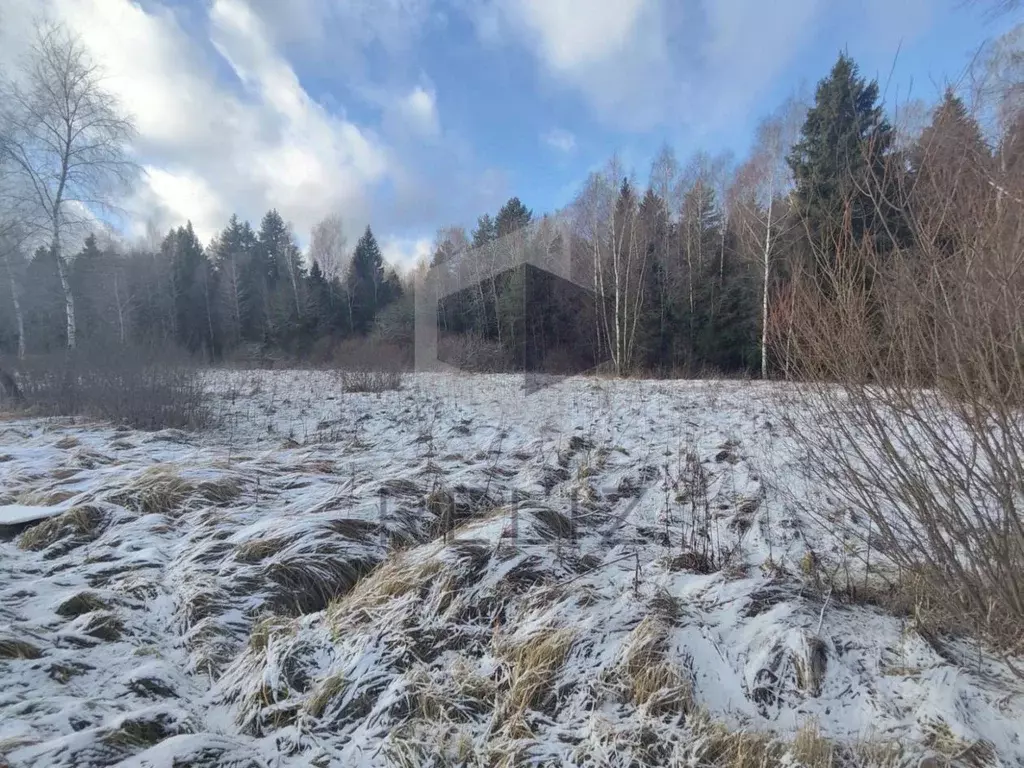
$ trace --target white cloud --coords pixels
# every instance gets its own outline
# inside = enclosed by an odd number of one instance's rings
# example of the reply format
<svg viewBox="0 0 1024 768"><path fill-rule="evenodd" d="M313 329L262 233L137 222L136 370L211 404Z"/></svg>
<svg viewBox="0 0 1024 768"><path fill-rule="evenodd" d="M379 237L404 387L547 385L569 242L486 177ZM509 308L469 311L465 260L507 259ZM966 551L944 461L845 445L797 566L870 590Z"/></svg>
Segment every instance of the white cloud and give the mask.
<svg viewBox="0 0 1024 768"><path fill-rule="evenodd" d="M139 201L161 209L164 213L165 223L182 223L190 220L201 239L208 240L223 226L230 214L221 199L205 179L186 169L170 170L153 166L145 166L146 186L140 194ZM140 222L136 227L135 234L141 234L145 231Z"/></svg>
<svg viewBox="0 0 1024 768"><path fill-rule="evenodd" d="M426 73L407 66L411 46L447 0L297 0L286 8L275 0L206 0L195 7L177 6L165 0L6 0L0 30L0 64L22 51L32 19L41 13L59 19L80 36L108 75L107 85L134 115L139 131L134 150L147 171L132 199L123 202L137 231L151 225L162 229L189 220L206 241L235 213L256 223L265 211L276 206L302 241L314 223L329 212L339 211L357 231L370 222L378 232L406 235L476 212L478 205L491 203L460 189L441 197L435 193L440 184L464 183L469 191L494 173L482 167L467 144L442 129L436 93ZM301 62L310 82L329 83L318 74L327 63L343 72L342 89L327 85L331 108L311 97L293 62ZM372 110L358 121L350 117L337 100L351 97ZM369 50L395 53L369 78Z"/></svg>
<svg viewBox="0 0 1024 768"><path fill-rule="evenodd" d="M380 244L382 256L386 262L401 270L407 270L415 266L422 260L429 260L432 255L433 243L430 237L407 238L387 237Z"/></svg>
<svg viewBox="0 0 1024 768"><path fill-rule="evenodd" d="M419 136L427 138L437 137L440 133L440 122L437 109L435 92L426 90L422 86L418 86L399 100L397 108L399 118L406 129Z"/></svg>
<svg viewBox="0 0 1024 768"><path fill-rule="evenodd" d="M825 0L789 0L781 4L758 3L751 0L493 0L473 11L478 35L488 42L515 38L533 52L543 72L555 82L582 96L601 120L618 128L647 129L660 125L721 123L749 104L791 64L799 48L811 38L817 13L826 6Z"/></svg>
<svg viewBox="0 0 1024 768"><path fill-rule="evenodd" d="M555 70L571 74L625 52L629 48L645 5L645 0L518 0L508 5L512 15L536 41L545 59Z"/></svg>
<svg viewBox="0 0 1024 768"><path fill-rule="evenodd" d="M392 175L396 161L392 152L372 131L327 111L309 97L289 63L279 54L262 19L254 14L244 0L213 0L208 8L207 29L215 54L185 32L174 12L163 6L148 3L145 9L131 0L48 0L48 11L78 33L107 75L106 84L134 116L139 131L135 149L146 170L135 197L123 206L162 228L191 220L204 241L225 225L232 211L255 221L270 207L277 207L301 237L328 211L342 210L356 226L369 222L371 190ZM25 21L40 11L32 1L22 0L4 13ZM240 88L218 79L215 55L220 55L238 79ZM12 42L0 31L0 47Z"/></svg>
<svg viewBox="0 0 1024 768"><path fill-rule="evenodd" d="M573 152L576 147L576 140L574 134L562 129L555 128L543 134L541 138L544 143L551 148L559 152L567 154Z"/></svg>

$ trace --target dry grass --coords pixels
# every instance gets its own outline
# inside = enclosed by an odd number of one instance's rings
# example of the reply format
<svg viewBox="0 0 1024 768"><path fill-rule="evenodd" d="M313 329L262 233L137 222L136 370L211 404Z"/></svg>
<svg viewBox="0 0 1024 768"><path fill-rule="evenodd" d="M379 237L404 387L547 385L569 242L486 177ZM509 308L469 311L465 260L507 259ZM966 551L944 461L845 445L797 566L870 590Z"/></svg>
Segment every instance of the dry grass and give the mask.
<svg viewBox="0 0 1024 768"><path fill-rule="evenodd" d="M40 658L43 652L36 646L24 640L8 636L0 636L0 659L8 660L21 659L26 659L31 660Z"/></svg>
<svg viewBox="0 0 1024 768"><path fill-rule="evenodd" d="M349 393L378 393L389 391L400 390L402 383L402 375L400 371L374 371L364 370L362 371L345 371L340 373L340 380L342 391Z"/></svg>
<svg viewBox="0 0 1024 768"><path fill-rule="evenodd" d="M96 506L79 506L71 509L57 516L44 521L25 530L18 538L18 548L33 551L41 551L63 539L70 539L69 544L74 545L95 539L99 535L106 520L106 513Z"/></svg>
<svg viewBox="0 0 1024 768"><path fill-rule="evenodd" d="M73 498L80 494L78 492L65 490L39 489L40 490L31 490L20 493L17 497L17 503L29 506L33 506L50 507L59 505Z"/></svg>
<svg viewBox="0 0 1024 768"><path fill-rule="evenodd" d="M281 537L269 537L271 538L256 539L241 543L235 548L235 557L237 561L249 564L258 563L279 553L292 543L292 539Z"/></svg>
<svg viewBox="0 0 1024 768"><path fill-rule="evenodd" d="M553 694L552 685L572 646L575 634L572 629L555 629L545 632L538 632L526 640L513 644L496 641L496 653L507 665L506 688L500 689L495 714L495 722L512 738L527 738L533 735L527 717L528 712L540 709Z"/></svg>
<svg viewBox="0 0 1024 768"><path fill-rule="evenodd" d="M96 611L102 611L109 610L110 606L96 594L91 592L80 592L65 600L57 607L55 612L60 616L69 617L75 617Z"/></svg>
<svg viewBox="0 0 1024 768"><path fill-rule="evenodd" d="M120 640L125 628L123 622L116 614L108 611L98 611L88 616L88 617L81 629L83 633L95 638L110 642Z"/></svg>
<svg viewBox="0 0 1024 768"><path fill-rule="evenodd" d="M925 723L924 728L926 734L924 742L926 746L933 750L947 762L952 765L961 765L979 768L996 764L995 752L991 744L982 740L968 741L958 737L953 733L948 724L940 719Z"/></svg>
<svg viewBox="0 0 1024 768"><path fill-rule="evenodd" d="M263 574L274 586L272 603L277 612L289 615L302 615L323 610L338 596L348 592L377 564L372 561L366 561L355 558L348 559L341 554L333 556L321 555L298 554L293 557L276 559L263 568Z"/></svg>
<svg viewBox="0 0 1024 768"><path fill-rule="evenodd" d="M340 673L336 673L320 681L312 694L306 701L304 705L304 712L315 719L321 719L329 704L345 690L346 684L344 676Z"/></svg>
<svg viewBox="0 0 1024 768"><path fill-rule="evenodd" d="M146 470L140 474L124 489L110 496L110 501L142 514L162 514L167 515L177 511L190 494L196 490L194 486L179 475L172 467L157 465Z"/></svg>
<svg viewBox="0 0 1024 768"><path fill-rule="evenodd" d="M719 768L788 768L796 765L805 768L843 768L847 766L863 766L873 768L896 768L904 763L902 749L895 743L866 741L845 746L823 736L815 723L809 723L798 732L791 741L780 740L767 733L730 730L714 720L707 712L702 711L692 716L688 725L694 737L686 750L688 759L673 764L694 764Z"/></svg>
<svg viewBox="0 0 1024 768"><path fill-rule="evenodd" d="M190 729L174 721L164 713L158 713L152 716L142 716L128 717L115 727L104 730L100 738L103 743L109 746L135 750L154 745L173 735L189 732Z"/></svg>
<svg viewBox="0 0 1024 768"><path fill-rule="evenodd" d="M620 667L621 683L628 701L635 706L644 708L653 715L671 714L685 714L693 710L694 705L692 680L686 670L667 660L668 640L671 629L669 625L659 618L647 616L631 633L626 645L627 649Z"/></svg>
<svg viewBox="0 0 1024 768"><path fill-rule="evenodd" d="M437 559L415 560L400 553L386 561L363 579L349 592L331 603L328 609L328 621L336 632L344 631L346 627L356 626L371 620L376 610L387 603L408 594L425 590L442 569L444 565Z"/></svg>
<svg viewBox="0 0 1024 768"><path fill-rule="evenodd" d="M202 481L196 486L196 490L202 498L214 505L225 505L237 499L242 493L244 489L244 482L238 477L223 477L213 480Z"/></svg>

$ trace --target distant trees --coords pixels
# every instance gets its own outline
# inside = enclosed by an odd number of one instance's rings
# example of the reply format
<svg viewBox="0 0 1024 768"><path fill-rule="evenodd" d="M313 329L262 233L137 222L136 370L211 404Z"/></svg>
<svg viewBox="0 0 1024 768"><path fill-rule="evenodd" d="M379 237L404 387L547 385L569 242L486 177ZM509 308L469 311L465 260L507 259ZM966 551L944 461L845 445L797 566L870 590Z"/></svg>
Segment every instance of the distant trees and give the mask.
<svg viewBox="0 0 1024 768"><path fill-rule="evenodd" d="M895 137L880 104L877 84L864 78L844 53L817 86L811 105L789 100L761 122L748 155L740 160L698 152L681 163L668 145L658 150L645 185L615 159L590 177L567 207L551 216L534 213L519 197L478 216L474 228L440 227L429 262L417 266L420 276L430 267L460 275L464 290L439 300L437 322L446 348L531 370L578 370L603 361L621 375L637 372L810 375L804 362L807 319L853 283L863 295L863 322L880 346L893 340L885 315L895 273L902 282L937 272L937 254L964 254L975 235L963 221L994 216L1008 229L1024 195L1024 107L1018 39L1011 35L991 45L979 59L970 110L961 93L947 90L918 135ZM368 226L350 250L340 212L331 212L313 227L305 256L280 211L271 209L254 226L234 215L205 247L189 223L126 250L96 233L72 250L67 235L132 171L125 154L131 128L101 91L81 48L58 29L42 28L33 58L37 75L4 87L0 169L0 255L5 301L0 301L0 348L20 353L57 350L71 343L172 345L211 360L252 353L324 357L347 340L363 338L409 348L413 337L415 275L402 282ZM80 74L67 86L96 120L68 115L95 144L54 144L46 126L60 124L62 111L28 86L44 89L57 72ZM565 258L573 279L529 266Z"/></svg>

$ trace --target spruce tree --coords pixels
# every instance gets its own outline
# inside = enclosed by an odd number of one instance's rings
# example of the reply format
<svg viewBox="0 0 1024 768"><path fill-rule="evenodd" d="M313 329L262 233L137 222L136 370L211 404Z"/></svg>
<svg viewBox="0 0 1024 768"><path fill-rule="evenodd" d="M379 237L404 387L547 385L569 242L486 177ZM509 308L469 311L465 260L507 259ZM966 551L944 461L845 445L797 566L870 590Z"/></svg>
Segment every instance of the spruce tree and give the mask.
<svg viewBox="0 0 1024 768"><path fill-rule="evenodd" d="M95 236L90 233L85 239L82 250L76 255L70 266L70 279L73 294L76 298L76 320L80 344L95 344L101 335L102 317L102 307L104 296L104 256L98 246Z"/></svg>
<svg viewBox="0 0 1024 768"><path fill-rule="evenodd" d="M394 297L387 295L394 288L385 281L385 269L382 254L369 225L356 245L346 278L346 287L351 305L351 319L353 333L366 334L371 327L375 314Z"/></svg>
<svg viewBox="0 0 1024 768"><path fill-rule="evenodd" d="M488 214L484 214L478 218L476 229L472 232L472 247L478 248L493 242L497 237L497 222Z"/></svg>
<svg viewBox="0 0 1024 768"><path fill-rule="evenodd" d="M254 271L251 266L256 244L256 237L249 223L240 221L236 215L232 215L227 226L216 239L211 248L218 275L218 293L222 310L224 342L228 347L235 346L243 338L252 338L252 333L249 329L254 326L259 315L259 306L254 304L254 298L251 292L251 281Z"/></svg>
<svg viewBox="0 0 1024 768"><path fill-rule="evenodd" d="M886 224L875 203L884 196L878 186L886 180L885 162L892 145L893 133L878 101L878 84L860 77L855 61L841 53L829 75L818 83L813 106L808 110L800 138L787 159L794 175L796 209L807 225L820 266L834 266L839 253L859 247L867 237L879 249L886 249Z"/></svg>
<svg viewBox="0 0 1024 768"><path fill-rule="evenodd" d="M931 121L909 153L912 182L911 202L915 222L930 242L948 254L967 245L962 239L964 222L983 215L986 202L994 198L995 192L988 183L993 170L993 159L977 121L968 112L962 100L948 88L942 101L933 113Z"/></svg>
<svg viewBox="0 0 1024 768"><path fill-rule="evenodd" d="M165 258L170 258L172 264L173 296L175 311L175 333L177 344L195 354L203 349L211 350L212 342L208 329L208 311L206 291L208 279L203 272L206 265L206 256L190 221L184 226L170 232L165 239L162 251Z"/></svg>
<svg viewBox="0 0 1024 768"><path fill-rule="evenodd" d="M494 223L494 230L496 237L500 238L525 227L532 222L532 211L526 208L518 197L513 197L502 206L498 213Z"/></svg>

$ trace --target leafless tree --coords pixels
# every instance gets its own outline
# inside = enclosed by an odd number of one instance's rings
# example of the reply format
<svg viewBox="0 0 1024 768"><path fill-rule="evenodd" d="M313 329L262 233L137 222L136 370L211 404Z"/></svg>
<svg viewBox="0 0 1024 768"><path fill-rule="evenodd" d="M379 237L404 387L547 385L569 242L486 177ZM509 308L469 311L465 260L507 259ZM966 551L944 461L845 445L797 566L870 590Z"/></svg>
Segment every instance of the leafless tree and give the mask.
<svg viewBox="0 0 1024 768"><path fill-rule="evenodd" d="M12 178L4 190L10 204L32 235L47 244L54 257L64 296L68 347L76 346L75 304L68 275L68 261L62 247L70 231L89 226L98 210L111 208L121 188L128 187L138 168L129 158L128 146L135 133L133 123L121 110L115 98L104 88L101 71L91 60L82 41L58 23L40 23L36 28L33 44L21 67L20 77L0 82L0 141L12 167Z"/></svg>
<svg viewBox="0 0 1024 768"><path fill-rule="evenodd" d="M798 135L805 110L797 100L789 100L758 126L753 152L739 172L729 195L736 209L742 232L761 265L762 280L761 345L761 377L768 378L768 332L769 298L774 240L782 220L777 209L779 199L787 192L792 182L786 156Z"/></svg>
<svg viewBox="0 0 1024 768"><path fill-rule="evenodd" d="M0 219L0 253L8 280L16 325L18 344L18 359L24 358L26 350L24 318L21 299L21 289L16 261L20 255L21 245L24 239L22 229L18 227L17 222L9 220Z"/></svg>
<svg viewBox="0 0 1024 768"><path fill-rule="evenodd" d="M681 206L681 201L679 197L680 169L678 161L674 152L668 144L664 144L659 151L652 163L649 179L649 187L664 201L671 216L677 215Z"/></svg>
<svg viewBox="0 0 1024 768"><path fill-rule="evenodd" d="M311 232L309 252L310 260L318 264L325 278L329 281L343 278L347 267L348 254L346 249L347 243L341 216L337 213L330 213L314 225Z"/></svg>
<svg viewBox="0 0 1024 768"><path fill-rule="evenodd" d="M597 337L603 340L617 374L622 375L630 371L634 362L638 325L644 297L644 274L647 268L647 253L638 208L639 200L634 190L631 200L624 200L620 193L620 183L626 176L617 157L613 157L602 172L592 174L573 205L572 216L575 233L590 248L594 293L598 298Z"/></svg>

